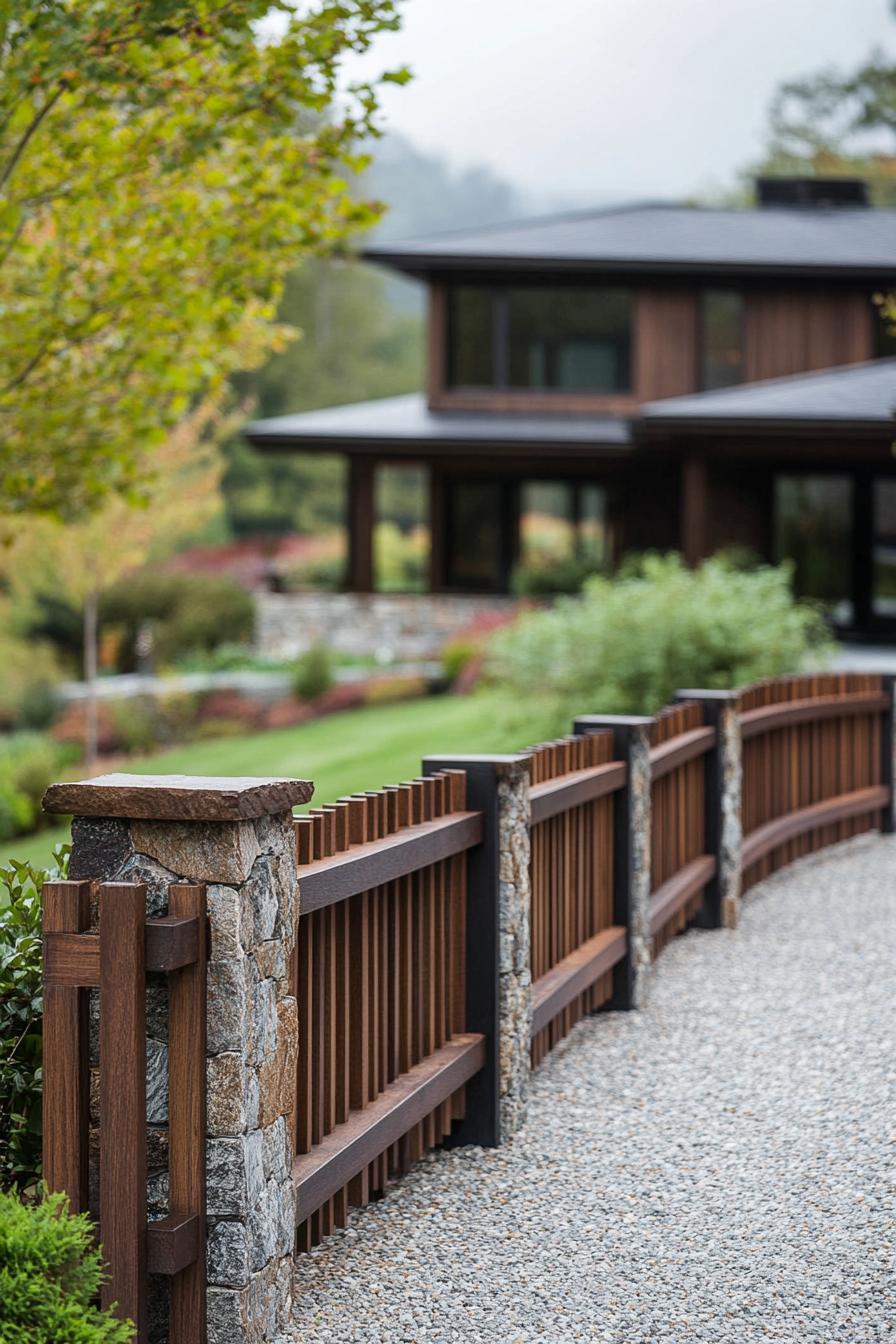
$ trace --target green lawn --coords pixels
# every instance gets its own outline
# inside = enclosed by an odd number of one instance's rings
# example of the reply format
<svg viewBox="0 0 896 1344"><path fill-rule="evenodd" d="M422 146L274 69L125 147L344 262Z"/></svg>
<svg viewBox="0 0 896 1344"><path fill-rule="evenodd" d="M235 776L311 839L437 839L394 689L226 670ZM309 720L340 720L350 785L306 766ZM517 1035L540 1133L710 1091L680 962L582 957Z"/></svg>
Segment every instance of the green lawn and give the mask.
<svg viewBox="0 0 896 1344"><path fill-rule="evenodd" d="M148 773L279 776L309 778L316 784L312 805L331 802L340 796L406 780L419 774L422 755L512 750L522 744L508 741L508 729L498 701L489 694L466 696L437 696L394 705L370 707L327 717L296 727L187 745L129 764L130 771ZM53 827L30 837L7 842L0 851L0 862L12 857L42 864L49 861L53 845L68 838L68 827Z"/></svg>

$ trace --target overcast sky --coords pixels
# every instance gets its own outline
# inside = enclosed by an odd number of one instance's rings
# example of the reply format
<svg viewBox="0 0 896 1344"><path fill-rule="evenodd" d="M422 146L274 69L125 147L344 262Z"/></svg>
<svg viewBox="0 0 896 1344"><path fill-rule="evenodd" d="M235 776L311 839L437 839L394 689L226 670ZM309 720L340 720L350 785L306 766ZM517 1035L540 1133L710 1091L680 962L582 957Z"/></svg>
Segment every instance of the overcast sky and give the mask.
<svg viewBox="0 0 896 1344"><path fill-rule="evenodd" d="M403 31L380 38L374 52L352 67L370 73L380 65L409 63L416 75L412 85L384 92L385 124L460 167L484 162L542 200L555 196L578 202L645 195L674 196L731 185L738 169L760 153L770 97L779 81L834 65L849 68L877 45L896 54L896 22L890 16L888 0L402 0Z"/></svg>

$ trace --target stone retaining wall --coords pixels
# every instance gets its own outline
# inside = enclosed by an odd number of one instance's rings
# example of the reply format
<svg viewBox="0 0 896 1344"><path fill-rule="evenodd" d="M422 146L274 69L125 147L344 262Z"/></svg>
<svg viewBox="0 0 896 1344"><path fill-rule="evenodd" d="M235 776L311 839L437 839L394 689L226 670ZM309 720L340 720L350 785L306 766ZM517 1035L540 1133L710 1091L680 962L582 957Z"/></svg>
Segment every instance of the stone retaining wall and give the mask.
<svg viewBox="0 0 896 1344"><path fill-rule="evenodd" d="M337 652L355 657L387 655L389 661L436 658L446 643L478 618L505 615L513 610L518 601L511 597L444 594L369 594L310 592L294 594L259 594L256 598L255 646L261 656L279 659L298 658L315 644L325 644Z"/></svg>

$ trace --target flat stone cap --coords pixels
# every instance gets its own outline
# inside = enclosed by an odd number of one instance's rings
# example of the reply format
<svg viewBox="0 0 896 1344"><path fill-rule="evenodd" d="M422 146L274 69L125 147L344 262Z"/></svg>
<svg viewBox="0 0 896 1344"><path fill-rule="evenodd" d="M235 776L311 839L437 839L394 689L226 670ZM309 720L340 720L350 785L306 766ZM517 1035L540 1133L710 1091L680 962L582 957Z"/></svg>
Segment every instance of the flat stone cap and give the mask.
<svg viewBox="0 0 896 1344"><path fill-rule="evenodd" d="M86 780L51 785L43 798L42 807L45 812L89 816L114 817L128 819L174 821L238 821L286 811L310 800L314 787L311 781L278 778L163 775L113 773Z"/></svg>

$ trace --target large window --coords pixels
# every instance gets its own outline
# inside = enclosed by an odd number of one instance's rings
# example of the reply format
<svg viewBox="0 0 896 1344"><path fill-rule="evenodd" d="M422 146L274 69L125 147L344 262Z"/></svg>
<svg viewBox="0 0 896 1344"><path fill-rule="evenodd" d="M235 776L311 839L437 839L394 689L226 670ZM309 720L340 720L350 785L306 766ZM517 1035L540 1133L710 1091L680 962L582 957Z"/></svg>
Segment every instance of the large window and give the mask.
<svg viewBox="0 0 896 1344"><path fill-rule="evenodd" d="M741 383L743 375L743 298L737 291L717 289L704 291L701 301L700 340L700 385L703 390L723 388Z"/></svg>
<svg viewBox="0 0 896 1344"><path fill-rule="evenodd" d="M462 285L452 288L449 307L449 382L456 387L583 392L599 394L623 393L631 390L632 296L628 289L578 286L518 286L506 288Z"/></svg>
<svg viewBox="0 0 896 1344"><path fill-rule="evenodd" d="M790 560L794 569L794 590L798 596L811 598L821 603L838 624L847 625L852 621L852 482L847 476L778 475L775 481L775 547L777 560Z"/></svg>

